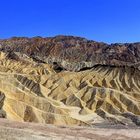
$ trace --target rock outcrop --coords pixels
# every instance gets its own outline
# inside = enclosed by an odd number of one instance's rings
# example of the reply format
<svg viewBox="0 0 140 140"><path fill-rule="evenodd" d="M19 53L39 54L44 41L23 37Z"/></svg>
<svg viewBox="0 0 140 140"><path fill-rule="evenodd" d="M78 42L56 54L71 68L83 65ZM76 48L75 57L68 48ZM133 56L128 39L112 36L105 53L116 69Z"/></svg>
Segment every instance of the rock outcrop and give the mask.
<svg viewBox="0 0 140 140"><path fill-rule="evenodd" d="M104 43L97 42L78 37L68 36L55 36L57 37L49 38L43 38L39 37L31 38L16 38L16 37L6 40L1 40L0 43L0 50L6 52L19 52L28 56L29 56L35 60L44 63L49 63L51 64L56 63L63 69L65 69L71 71L79 71L82 69L90 68L98 64L104 65L119 66L131 66L140 69L140 43L112 44L111 45Z"/></svg>
<svg viewBox="0 0 140 140"><path fill-rule="evenodd" d="M9 119L21 121L37 122L64 125L89 125L89 126L103 123L129 125L140 125L140 47L140 43L128 44L112 44L110 45L93 41L90 41L83 38L68 36L59 36L52 38L43 38L39 37L33 38L14 38L0 41L0 102L1 116Z"/></svg>

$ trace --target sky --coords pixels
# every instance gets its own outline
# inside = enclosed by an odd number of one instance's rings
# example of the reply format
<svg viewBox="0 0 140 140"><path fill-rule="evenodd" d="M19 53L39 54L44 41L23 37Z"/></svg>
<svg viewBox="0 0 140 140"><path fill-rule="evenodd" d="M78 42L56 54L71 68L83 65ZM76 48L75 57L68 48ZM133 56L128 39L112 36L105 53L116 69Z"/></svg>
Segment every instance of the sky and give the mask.
<svg viewBox="0 0 140 140"><path fill-rule="evenodd" d="M0 39L9 38L13 36L24 36L29 37L38 36L47 37L59 35L71 35L83 37L93 40L98 41L109 43L113 43L117 42L121 43L126 42L140 42L140 0L0 0Z"/></svg>

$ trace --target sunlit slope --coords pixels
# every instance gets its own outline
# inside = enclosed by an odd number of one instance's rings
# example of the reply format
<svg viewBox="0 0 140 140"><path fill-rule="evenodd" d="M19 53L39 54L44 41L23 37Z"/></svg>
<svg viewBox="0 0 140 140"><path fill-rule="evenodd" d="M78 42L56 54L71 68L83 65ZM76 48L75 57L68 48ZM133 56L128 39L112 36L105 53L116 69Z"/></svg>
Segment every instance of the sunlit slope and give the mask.
<svg viewBox="0 0 140 140"><path fill-rule="evenodd" d="M36 37L32 38L20 37L21 38L16 37L9 39L0 40L0 117L5 117L12 120L36 122L64 125L97 125L102 124L104 127L107 124L117 124L140 125L140 43L127 43L119 44L121 43L110 44L88 40L84 38L69 36L57 36L48 38Z"/></svg>
<svg viewBox="0 0 140 140"><path fill-rule="evenodd" d="M24 62L20 61L11 60L6 58L0 60L0 86L1 96L6 98L2 98L3 103L1 106L2 110L6 113L5 117L9 119L21 121L25 121L46 123L66 125L93 125L97 123L101 123L106 122L126 124L131 122L132 123L139 125L140 105L140 74L138 69L121 67L114 67L98 65L89 70L84 70L79 72L75 72L63 71L59 73L55 72L50 65L44 64L39 64L33 61Z"/></svg>

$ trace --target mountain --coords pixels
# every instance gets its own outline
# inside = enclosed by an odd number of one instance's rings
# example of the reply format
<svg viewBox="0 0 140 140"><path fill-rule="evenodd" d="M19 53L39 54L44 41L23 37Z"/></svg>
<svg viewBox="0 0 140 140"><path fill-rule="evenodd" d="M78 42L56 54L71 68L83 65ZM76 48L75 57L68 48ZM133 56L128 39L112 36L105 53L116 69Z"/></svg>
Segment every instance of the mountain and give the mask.
<svg viewBox="0 0 140 140"><path fill-rule="evenodd" d="M128 43L122 44L118 43L114 44L108 44L101 42L97 42L78 37L70 36L57 36L46 38L38 37L30 38L20 37L15 37L8 39L0 40L0 116L11 120L31 122L36 122L63 125L82 125L86 126L103 125L113 124L128 125L140 125L140 49L140 43Z"/></svg>

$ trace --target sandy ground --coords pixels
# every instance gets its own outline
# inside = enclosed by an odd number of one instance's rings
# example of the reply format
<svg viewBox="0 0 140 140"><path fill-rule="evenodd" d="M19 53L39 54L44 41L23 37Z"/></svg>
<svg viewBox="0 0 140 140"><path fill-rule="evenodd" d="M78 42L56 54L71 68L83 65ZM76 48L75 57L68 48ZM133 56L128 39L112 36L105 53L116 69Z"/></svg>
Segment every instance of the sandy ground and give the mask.
<svg viewBox="0 0 140 140"><path fill-rule="evenodd" d="M96 128L78 127L73 127L57 126L44 124L26 123L22 123L13 121L9 121L5 119L0 119L0 140L140 140L140 129L136 128L110 128L112 129L106 128Z"/></svg>

